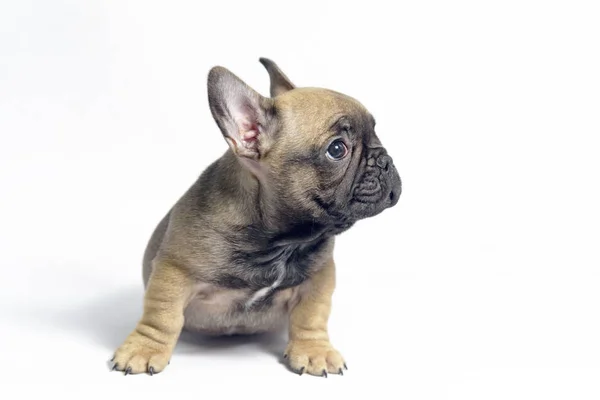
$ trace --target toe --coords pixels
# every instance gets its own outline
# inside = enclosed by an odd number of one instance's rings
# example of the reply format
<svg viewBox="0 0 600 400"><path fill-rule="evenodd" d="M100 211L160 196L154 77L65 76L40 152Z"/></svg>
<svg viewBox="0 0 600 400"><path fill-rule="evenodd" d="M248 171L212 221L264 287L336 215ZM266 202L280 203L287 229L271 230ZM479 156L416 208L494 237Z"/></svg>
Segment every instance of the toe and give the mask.
<svg viewBox="0 0 600 400"><path fill-rule="evenodd" d="M130 370L130 373L138 374L139 373L146 372L148 368L148 358L146 355L142 354L137 354L132 357L129 361L127 366Z"/></svg>
<svg viewBox="0 0 600 400"><path fill-rule="evenodd" d="M152 367L153 369L153 373L158 373L163 371L169 363L169 358L167 354L159 353L151 356L148 363L148 368Z"/></svg>
<svg viewBox="0 0 600 400"><path fill-rule="evenodd" d="M311 375L320 376L326 376L327 368L327 364L324 356L317 356L313 358L312 357L309 364L308 371Z"/></svg>
<svg viewBox="0 0 600 400"><path fill-rule="evenodd" d="M332 350L327 353L327 368L328 372L333 373L339 373L339 372L345 364L344 365L344 360L341 355L340 353L335 350Z"/></svg>
<svg viewBox="0 0 600 400"><path fill-rule="evenodd" d="M302 373L306 372L309 363L309 359L307 355L301 354L297 355L293 354L289 356L289 364L291 369L295 371L301 371L302 369Z"/></svg>

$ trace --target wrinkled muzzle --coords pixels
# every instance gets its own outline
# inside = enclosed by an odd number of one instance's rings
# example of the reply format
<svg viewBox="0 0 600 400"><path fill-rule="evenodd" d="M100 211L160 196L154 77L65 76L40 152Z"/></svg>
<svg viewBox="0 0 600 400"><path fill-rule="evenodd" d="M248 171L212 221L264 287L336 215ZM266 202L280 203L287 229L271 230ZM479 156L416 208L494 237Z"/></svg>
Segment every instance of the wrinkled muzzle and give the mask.
<svg viewBox="0 0 600 400"><path fill-rule="evenodd" d="M401 179L393 163L393 161L384 148L378 147L379 148L370 149L362 163L352 190L351 206L355 218L360 219L370 217L378 214L388 208L395 206L398 202L402 189Z"/></svg>

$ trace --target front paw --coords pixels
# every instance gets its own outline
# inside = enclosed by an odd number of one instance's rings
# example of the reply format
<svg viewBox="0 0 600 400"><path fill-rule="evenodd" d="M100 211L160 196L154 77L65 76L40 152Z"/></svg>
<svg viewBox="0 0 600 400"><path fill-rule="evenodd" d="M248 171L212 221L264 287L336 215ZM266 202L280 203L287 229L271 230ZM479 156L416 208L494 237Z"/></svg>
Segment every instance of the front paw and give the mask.
<svg viewBox="0 0 600 400"><path fill-rule="evenodd" d="M327 377L327 373L331 373L343 375L343 369L347 369L344 359L338 351L333 348L329 341L323 340L293 340L289 342L284 356L288 361L290 367L301 375L305 372L312 375Z"/></svg>
<svg viewBox="0 0 600 400"><path fill-rule="evenodd" d="M116 351L112 360L114 364L113 370L123 371L127 374L148 373L151 375L161 372L168 365L172 352L172 347L158 342L149 337L134 331Z"/></svg>

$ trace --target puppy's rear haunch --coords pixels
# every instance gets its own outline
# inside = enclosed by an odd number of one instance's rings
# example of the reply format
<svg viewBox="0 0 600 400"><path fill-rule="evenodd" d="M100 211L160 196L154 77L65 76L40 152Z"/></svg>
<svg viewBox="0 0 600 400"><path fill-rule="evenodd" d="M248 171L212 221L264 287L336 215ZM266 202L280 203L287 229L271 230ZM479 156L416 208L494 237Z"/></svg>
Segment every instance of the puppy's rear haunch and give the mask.
<svg viewBox="0 0 600 400"><path fill-rule="evenodd" d="M391 158L376 135L374 118L358 100L332 90L296 87L274 62L260 58L270 77L270 97L262 96L225 68L215 66L208 75L208 100L213 117L229 147L222 156L209 166L159 223L151 237L144 256L143 277L145 288L144 311L135 329L113 355L114 369L131 373L158 373L166 367L182 329L216 335L247 334L289 328L289 341L285 354L292 370L325 377L329 373L342 373L346 361L330 344L327 326L335 283L334 242L336 236L350 228L359 220L375 216L396 204L401 193L401 181Z"/></svg>

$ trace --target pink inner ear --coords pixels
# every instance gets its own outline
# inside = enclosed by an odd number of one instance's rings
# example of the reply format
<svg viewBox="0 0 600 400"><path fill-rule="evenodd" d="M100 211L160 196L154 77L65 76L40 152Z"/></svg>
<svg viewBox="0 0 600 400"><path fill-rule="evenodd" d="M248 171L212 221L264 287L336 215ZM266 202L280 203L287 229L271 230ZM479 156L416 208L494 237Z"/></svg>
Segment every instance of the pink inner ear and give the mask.
<svg viewBox="0 0 600 400"><path fill-rule="evenodd" d="M257 139L258 135L258 134L257 130L249 130L251 131L247 131L243 132L242 136L243 140L250 140Z"/></svg>
<svg viewBox="0 0 600 400"><path fill-rule="evenodd" d="M240 127L240 135L243 143L245 147L251 147L255 146L258 138L259 132L258 126L257 124L244 121Z"/></svg>

